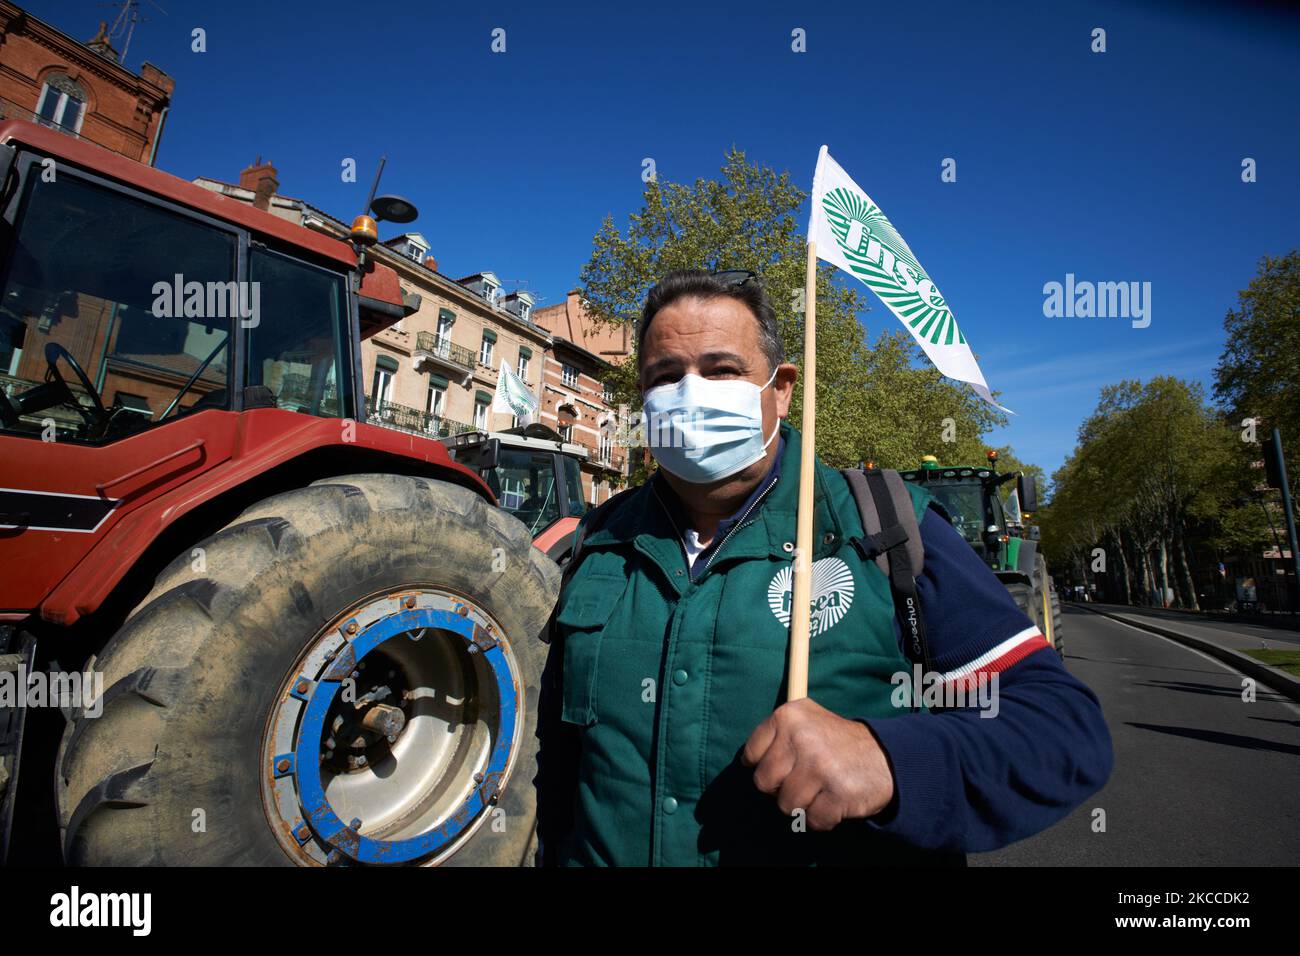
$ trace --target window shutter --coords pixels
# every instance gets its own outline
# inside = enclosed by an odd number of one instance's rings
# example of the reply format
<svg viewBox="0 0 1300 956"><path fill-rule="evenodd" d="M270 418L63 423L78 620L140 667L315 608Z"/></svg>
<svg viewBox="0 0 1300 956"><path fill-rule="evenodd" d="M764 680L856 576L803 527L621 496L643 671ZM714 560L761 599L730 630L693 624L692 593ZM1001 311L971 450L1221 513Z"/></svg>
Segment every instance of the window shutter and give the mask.
<svg viewBox="0 0 1300 956"><path fill-rule="evenodd" d="M387 355L377 355L376 360L376 366L391 372L397 372L399 367L397 360Z"/></svg>
<svg viewBox="0 0 1300 956"><path fill-rule="evenodd" d="M485 328L483 331L483 339L489 342L495 343L498 337L496 332L490 329Z"/></svg>
<svg viewBox="0 0 1300 956"><path fill-rule="evenodd" d="M434 388L445 389L449 386L449 380L444 376L436 374L430 374L430 383Z"/></svg>

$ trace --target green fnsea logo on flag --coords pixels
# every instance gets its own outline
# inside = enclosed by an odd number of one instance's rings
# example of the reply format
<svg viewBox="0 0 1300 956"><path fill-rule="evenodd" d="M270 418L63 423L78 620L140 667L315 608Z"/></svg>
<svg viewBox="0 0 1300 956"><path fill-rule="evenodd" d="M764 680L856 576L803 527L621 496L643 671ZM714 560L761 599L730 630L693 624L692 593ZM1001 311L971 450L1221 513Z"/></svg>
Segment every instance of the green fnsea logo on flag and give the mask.
<svg viewBox="0 0 1300 956"><path fill-rule="evenodd" d="M503 358L499 370L498 385L493 402L494 410L507 412L521 418L534 415L538 411L539 402L523 380L518 377Z"/></svg>
<svg viewBox="0 0 1300 956"><path fill-rule="evenodd" d="M822 207L835 238L851 269L866 284L909 325L917 336L937 345L967 344L943 296L922 269L908 246L879 208L865 196L841 187L828 191L822 198Z"/></svg>

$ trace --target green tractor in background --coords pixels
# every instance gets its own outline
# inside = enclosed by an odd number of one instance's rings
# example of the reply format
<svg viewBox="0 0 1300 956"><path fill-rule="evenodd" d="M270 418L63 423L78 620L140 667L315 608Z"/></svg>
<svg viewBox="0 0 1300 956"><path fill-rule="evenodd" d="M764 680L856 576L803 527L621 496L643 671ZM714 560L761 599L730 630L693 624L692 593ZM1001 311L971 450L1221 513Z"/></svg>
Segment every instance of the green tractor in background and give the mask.
<svg viewBox="0 0 1300 956"><path fill-rule="evenodd" d="M997 473L997 452L989 451L987 466L941 466L933 455L924 456L919 469L899 472L902 478L927 489L949 514L953 525L1003 583L1022 610L1036 623L1044 636L1063 659L1060 601L1043 557L1038 550L1038 527L1025 525L1026 515L1038 510L1036 477L1020 472ZM1004 504L998 489L1013 479L1017 483Z"/></svg>

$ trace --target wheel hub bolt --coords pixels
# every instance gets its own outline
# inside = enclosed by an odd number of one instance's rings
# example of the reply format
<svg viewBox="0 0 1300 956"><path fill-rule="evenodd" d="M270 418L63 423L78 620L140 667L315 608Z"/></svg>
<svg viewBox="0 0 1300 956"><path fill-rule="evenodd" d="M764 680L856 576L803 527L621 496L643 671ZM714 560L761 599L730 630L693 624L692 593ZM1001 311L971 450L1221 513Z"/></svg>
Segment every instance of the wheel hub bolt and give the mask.
<svg viewBox="0 0 1300 956"><path fill-rule="evenodd" d="M362 726L377 734L389 737L390 740L404 728L406 717L403 711L397 707L385 704L377 704L369 709L361 720Z"/></svg>

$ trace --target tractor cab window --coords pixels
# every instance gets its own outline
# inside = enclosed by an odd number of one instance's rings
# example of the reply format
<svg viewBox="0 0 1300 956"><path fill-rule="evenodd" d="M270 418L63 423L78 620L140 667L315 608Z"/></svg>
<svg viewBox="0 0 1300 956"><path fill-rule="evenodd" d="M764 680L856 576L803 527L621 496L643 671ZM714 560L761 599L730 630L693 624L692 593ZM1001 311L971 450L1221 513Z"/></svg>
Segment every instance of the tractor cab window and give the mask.
<svg viewBox="0 0 1300 956"><path fill-rule="evenodd" d="M957 484L935 484L926 486L949 515L953 526L967 542L979 549L983 548L987 518L981 487L973 483Z"/></svg>
<svg viewBox="0 0 1300 956"><path fill-rule="evenodd" d="M245 322L247 339L245 387L265 386L276 407L326 417L339 417L342 413L339 383L344 380L346 294L343 276L257 246L250 251L249 278L256 315Z"/></svg>
<svg viewBox="0 0 1300 956"><path fill-rule="evenodd" d="M581 466L577 459L565 456L561 458L565 471L566 484L568 496L568 507L567 514L572 515L583 515L587 509L587 504L583 497Z"/></svg>
<svg viewBox="0 0 1300 956"><path fill-rule="evenodd" d="M560 517L560 506L557 499L553 457L550 453L534 453L523 450L502 448L499 453L497 466L482 475L502 507L524 523L529 529L529 534L535 536Z"/></svg>
<svg viewBox="0 0 1300 956"><path fill-rule="evenodd" d="M237 236L61 171L49 182L35 164L24 188L14 225L1 224L0 244L8 261L0 292L0 431L40 436L48 440L100 443L111 441L203 409L228 407L229 354L238 247Z"/></svg>

